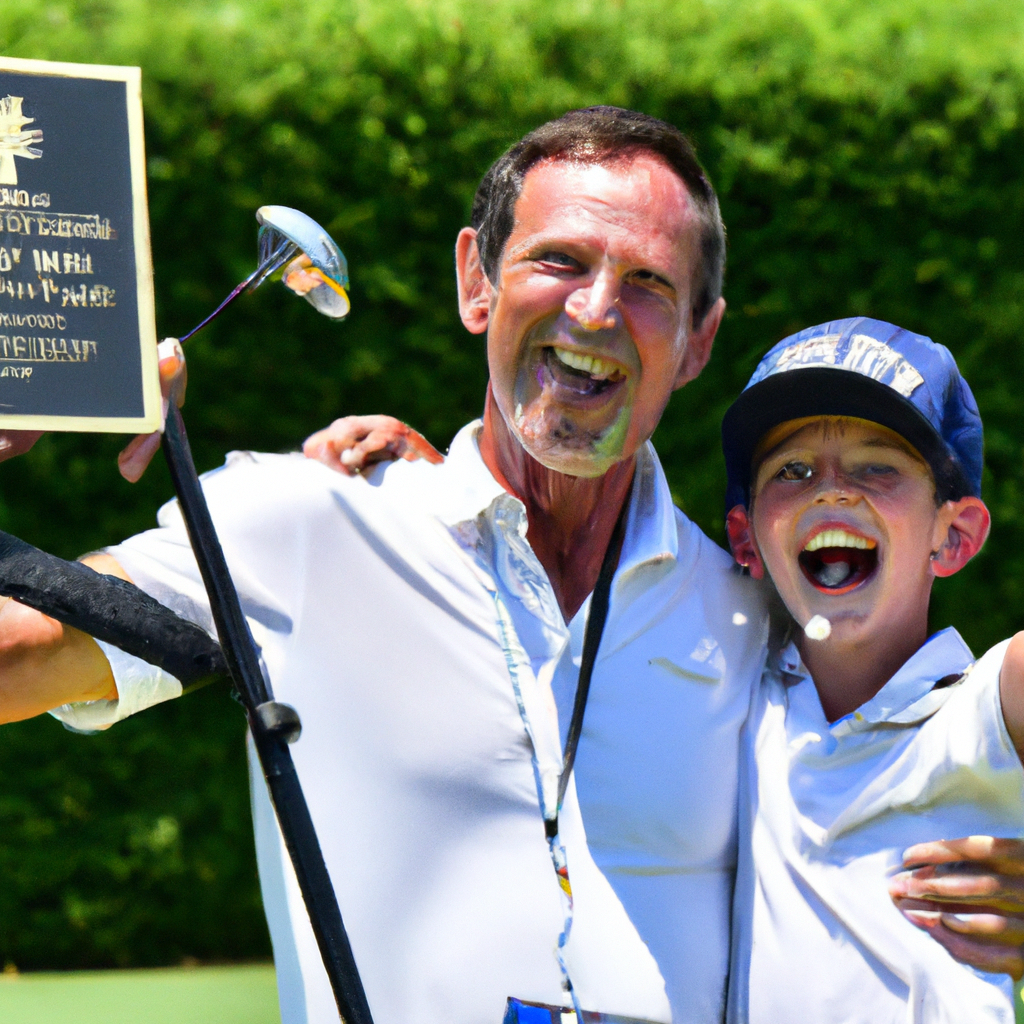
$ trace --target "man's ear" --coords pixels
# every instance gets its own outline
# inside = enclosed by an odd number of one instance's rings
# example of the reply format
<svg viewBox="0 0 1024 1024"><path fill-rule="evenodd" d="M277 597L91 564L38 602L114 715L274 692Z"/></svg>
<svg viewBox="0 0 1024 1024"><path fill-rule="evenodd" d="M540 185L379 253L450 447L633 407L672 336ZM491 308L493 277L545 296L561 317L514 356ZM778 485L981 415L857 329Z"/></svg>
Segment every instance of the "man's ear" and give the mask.
<svg viewBox="0 0 1024 1024"><path fill-rule="evenodd" d="M458 235L456 247L456 267L460 316L466 329L474 334L481 334L487 331L492 294L492 287L482 265L476 240L477 233L475 229L466 227Z"/></svg>
<svg viewBox="0 0 1024 1024"><path fill-rule="evenodd" d="M956 501L946 502L938 512L931 564L934 575L938 577L948 577L962 569L980 550L988 535L991 523L990 513L984 503L976 497L966 497Z"/></svg>
<svg viewBox="0 0 1024 1024"><path fill-rule="evenodd" d="M732 554L739 565L749 568L751 576L756 579L762 579L764 575L764 565L753 535L753 530L748 511L743 505L736 505L726 515L726 528Z"/></svg>
<svg viewBox="0 0 1024 1024"><path fill-rule="evenodd" d="M724 298L719 298L713 306L709 309L698 327L691 329L687 342L687 347L673 388L678 389L693 380L702 372L710 357L712 349L712 344L724 314L726 304Z"/></svg>

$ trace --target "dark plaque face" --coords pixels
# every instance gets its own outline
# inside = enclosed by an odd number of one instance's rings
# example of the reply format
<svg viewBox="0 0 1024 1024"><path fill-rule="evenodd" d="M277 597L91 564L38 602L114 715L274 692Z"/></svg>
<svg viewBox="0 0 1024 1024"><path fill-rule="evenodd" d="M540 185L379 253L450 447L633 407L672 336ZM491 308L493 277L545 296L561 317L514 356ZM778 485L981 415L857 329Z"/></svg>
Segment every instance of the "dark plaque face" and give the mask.
<svg viewBox="0 0 1024 1024"><path fill-rule="evenodd" d="M156 429L160 423L151 263L143 165L139 69L57 64L0 58L0 427L133 432Z"/></svg>

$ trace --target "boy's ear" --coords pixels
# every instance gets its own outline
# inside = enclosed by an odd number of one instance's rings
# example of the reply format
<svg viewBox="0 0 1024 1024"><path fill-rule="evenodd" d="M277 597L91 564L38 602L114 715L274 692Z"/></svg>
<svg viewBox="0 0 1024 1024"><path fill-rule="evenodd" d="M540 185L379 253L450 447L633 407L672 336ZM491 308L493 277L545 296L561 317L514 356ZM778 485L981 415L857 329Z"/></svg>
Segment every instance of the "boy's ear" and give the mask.
<svg viewBox="0 0 1024 1024"><path fill-rule="evenodd" d="M749 568L751 576L756 579L762 579L764 575L764 565L754 539L752 526L747 508L742 505L737 505L726 515L726 528L732 554L739 565Z"/></svg>
<svg viewBox="0 0 1024 1024"><path fill-rule="evenodd" d="M936 577L948 577L962 569L980 550L988 535L991 523L990 513L984 503L977 497L967 497L945 503L939 511L936 524L936 534L931 561L932 571Z"/></svg>

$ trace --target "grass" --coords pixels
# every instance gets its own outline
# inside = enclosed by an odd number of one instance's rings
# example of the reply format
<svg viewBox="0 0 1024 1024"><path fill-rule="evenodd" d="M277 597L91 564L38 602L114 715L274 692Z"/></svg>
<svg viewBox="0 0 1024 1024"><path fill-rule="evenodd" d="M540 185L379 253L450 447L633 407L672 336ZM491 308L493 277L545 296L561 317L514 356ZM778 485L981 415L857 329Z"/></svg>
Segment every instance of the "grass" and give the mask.
<svg viewBox="0 0 1024 1024"><path fill-rule="evenodd" d="M7 1024L198 1024L280 1024L274 968L270 965L247 965L243 966L29 974L0 976L0 1020Z"/></svg>
<svg viewBox="0 0 1024 1024"><path fill-rule="evenodd" d="M0 975L0 1020L7 1024L280 1024L274 969L270 964L230 967L178 968L148 970ZM1024 1024L1020 984L1014 993L1018 1024Z"/></svg>

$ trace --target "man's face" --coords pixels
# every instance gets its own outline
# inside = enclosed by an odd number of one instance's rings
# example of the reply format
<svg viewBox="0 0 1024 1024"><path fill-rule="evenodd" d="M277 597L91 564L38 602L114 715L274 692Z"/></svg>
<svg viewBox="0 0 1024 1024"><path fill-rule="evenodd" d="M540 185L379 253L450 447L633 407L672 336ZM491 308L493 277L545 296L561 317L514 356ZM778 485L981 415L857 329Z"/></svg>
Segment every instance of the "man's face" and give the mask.
<svg viewBox="0 0 1024 1024"><path fill-rule="evenodd" d="M946 541L955 503L936 508L934 479L928 466L911 446L888 428L856 419L819 418L780 425L761 445L764 454L753 480L753 536L763 562L787 608L802 626L816 614L831 621L834 639L858 640L880 633L926 611L933 577L930 558Z"/></svg>
<svg viewBox="0 0 1024 1024"><path fill-rule="evenodd" d="M582 164L559 160L545 160L528 171L515 210L515 224L502 254L498 283L490 288L487 322L489 371L493 393L502 416L528 453L548 468L574 476L599 477L614 463L632 456L652 434L673 390L698 374L706 361L722 309L716 306L693 339L691 329L691 284L698 251L698 219L682 180L657 157L643 154L602 164Z"/></svg>

